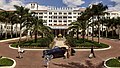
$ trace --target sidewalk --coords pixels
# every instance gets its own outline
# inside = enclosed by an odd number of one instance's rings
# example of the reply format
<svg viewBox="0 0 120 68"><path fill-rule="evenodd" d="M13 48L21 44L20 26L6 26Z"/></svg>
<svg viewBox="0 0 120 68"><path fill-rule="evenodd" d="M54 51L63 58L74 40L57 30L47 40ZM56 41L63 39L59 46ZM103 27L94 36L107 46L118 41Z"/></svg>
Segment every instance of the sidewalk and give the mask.
<svg viewBox="0 0 120 68"><path fill-rule="evenodd" d="M4 40L0 40L0 42L5 42L14 40L18 40L20 38L18 37L16 38L8 39ZM26 36L25 36L21 38L26 38Z"/></svg>

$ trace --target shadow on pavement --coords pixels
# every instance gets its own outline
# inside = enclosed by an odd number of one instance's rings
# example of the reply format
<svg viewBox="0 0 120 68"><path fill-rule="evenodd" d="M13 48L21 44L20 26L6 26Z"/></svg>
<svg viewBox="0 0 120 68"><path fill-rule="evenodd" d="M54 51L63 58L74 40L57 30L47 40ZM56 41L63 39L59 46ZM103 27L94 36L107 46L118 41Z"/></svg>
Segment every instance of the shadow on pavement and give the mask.
<svg viewBox="0 0 120 68"><path fill-rule="evenodd" d="M92 64L89 60L86 60L86 64L85 65L80 63L75 62L71 62L67 64L61 64L53 63L53 65L59 66L65 68L104 68L103 65L103 63L101 63L97 65Z"/></svg>

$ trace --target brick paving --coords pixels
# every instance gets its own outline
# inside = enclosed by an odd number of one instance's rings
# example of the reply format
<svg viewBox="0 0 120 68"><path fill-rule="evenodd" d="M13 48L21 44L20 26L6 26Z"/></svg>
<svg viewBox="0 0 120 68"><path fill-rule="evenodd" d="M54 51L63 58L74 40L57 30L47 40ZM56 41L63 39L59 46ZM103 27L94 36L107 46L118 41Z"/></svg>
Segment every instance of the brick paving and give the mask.
<svg viewBox="0 0 120 68"><path fill-rule="evenodd" d="M89 59L88 56L91 53L88 51L77 51L75 55L76 56L72 56L68 59L58 58L51 60L49 68L101 68L101 65L97 66L95 66L99 64L106 59L111 57L115 57L120 56L120 41L116 40L102 39L100 39L100 43L101 42L111 45L112 47L111 49L103 51L95 51L96 58ZM0 55L3 56L12 58L16 60L17 64L15 68L45 68L44 65L44 59L42 57L42 51L27 51L23 54L23 58L21 59L16 58L16 56L18 56L17 50L10 49L9 47L8 47L10 43L8 42L1 42L0 45ZM95 40L97 40L96 38Z"/></svg>

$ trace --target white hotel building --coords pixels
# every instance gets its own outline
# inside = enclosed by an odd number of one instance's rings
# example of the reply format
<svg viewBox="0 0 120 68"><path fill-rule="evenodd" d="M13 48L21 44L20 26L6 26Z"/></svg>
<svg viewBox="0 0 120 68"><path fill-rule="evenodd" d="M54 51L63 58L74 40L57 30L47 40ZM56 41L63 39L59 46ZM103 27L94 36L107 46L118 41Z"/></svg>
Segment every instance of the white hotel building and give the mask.
<svg viewBox="0 0 120 68"><path fill-rule="evenodd" d="M77 19L81 14L81 12L85 10L85 8L77 8L63 7L58 8L56 7L52 7L48 6L50 7L41 6L36 3L33 2L28 4L27 3L26 8L28 8L32 11L30 12L35 12L36 14L36 16L39 16L37 17L44 20L48 23L44 24L52 28L53 31L55 35L61 34L64 35L67 33L67 29L68 29L70 23L76 21Z"/></svg>
<svg viewBox="0 0 120 68"><path fill-rule="evenodd" d="M54 34L56 35L61 34L63 35L67 34L68 30L67 30L68 28L70 23L76 21L77 19L81 14L81 12L85 10L85 8L77 7L76 8L64 7L56 8L58 7L53 7L47 6L49 7L38 5L38 3L34 2L30 2L32 3L28 3L25 7L30 9L31 12L35 12L36 16L38 16L39 19L42 19L46 21L46 24L44 24L52 28ZM109 15L105 15L105 17L111 17L109 18L116 17L120 17L120 11L106 11L110 14ZM5 25L2 23L0 23L0 33L2 29L2 32L4 32L4 27ZM13 29L15 32L17 28L17 31L20 29L15 27L17 26L15 25L14 25ZM7 29L8 32L10 29L10 27L12 25L7 25L8 28ZM89 32L92 33L92 29L93 28L89 27Z"/></svg>

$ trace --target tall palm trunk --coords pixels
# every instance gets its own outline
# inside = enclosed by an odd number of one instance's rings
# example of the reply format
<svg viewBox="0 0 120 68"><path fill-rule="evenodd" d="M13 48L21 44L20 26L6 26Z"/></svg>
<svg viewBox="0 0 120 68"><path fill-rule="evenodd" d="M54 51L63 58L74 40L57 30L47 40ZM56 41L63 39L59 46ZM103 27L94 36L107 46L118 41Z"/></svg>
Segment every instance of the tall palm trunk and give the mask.
<svg viewBox="0 0 120 68"><path fill-rule="evenodd" d="M28 36L29 32L30 31L27 31L26 40L27 42L29 39L29 34Z"/></svg>
<svg viewBox="0 0 120 68"><path fill-rule="evenodd" d="M16 37L18 37L18 33L17 29L18 27L16 23L16 29L14 30L16 30L15 34L16 32Z"/></svg>
<svg viewBox="0 0 120 68"><path fill-rule="evenodd" d="M112 27L112 38L114 34L114 29Z"/></svg>
<svg viewBox="0 0 120 68"><path fill-rule="evenodd" d="M13 36L13 25L10 21L11 25L11 29L10 33L11 35L11 39Z"/></svg>
<svg viewBox="0 0 120 68"><path fill-rule="evenodd" d="M98 42L100 45L100 25L99 18L100 18L98 14Z"/></svg>
<svg viewBox="0 0 120 68"><path fill-rule="evenodd" d="M37 34L38 34L36 29L35 32L35 44L37 41Z"/></svg>
<svg viewBox="0 0 120 68"><path fill-rule="evenodd" d="M88 40L89 32L89 28L87 28L87 38Z"/></svg>
<svg viewBox="0 0 120 68"><path fill-rule="evenodd" d="M102 24L102 34L101 34L103 38L103 22Z"/></svg>
<svg viewBox="0 0 120 68"><path fill-rule="evenodd" d="M77 39L79 39L79 32L78 34L79 30L78 28L77 31Z"/></svg>
<svg viewBox="0 0 120 68"><path fill-rule="evenodd" d="M7 39L7 22L5 22L5 39Z"/></svg>
<svg viewBox="0 0 120 68"><path fill-rule="evenodd" d="M20 33L19 44L21 42L22 32L22 26L21 28L22 24L20 22Z"/></svg>
<svg viewBox="0 0 120 68"><path fill-rule="evenodd" d="M93 22L92 23L92 41L94 41L94 37L93 39L94 35L94 18L92 17Z"/></svg>
<svg viewBox="0 0 120 68"><path fill-rule="evenodd" d="M108 27L106 27L106 39L108 36Z"/></svg>
<svg viewBox="0 0 120 68"><path fill-rule="evenodd" d="M82 32L83 44L85 41L85 30L83 30Z"/></svg>
<svg viewBox="0 0 120 68"><path fill-rule="evenodd" d="M119 24L118 29L119 39L120 41L120 26Z"/></svg>
<svg viewBox="0 0 120 68"><path fill-rule="evenodd" d="M98 23L98 42L100 45L100 23Z"/></svg>

